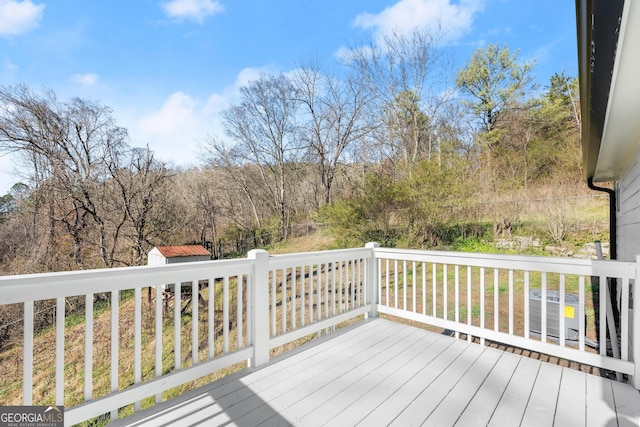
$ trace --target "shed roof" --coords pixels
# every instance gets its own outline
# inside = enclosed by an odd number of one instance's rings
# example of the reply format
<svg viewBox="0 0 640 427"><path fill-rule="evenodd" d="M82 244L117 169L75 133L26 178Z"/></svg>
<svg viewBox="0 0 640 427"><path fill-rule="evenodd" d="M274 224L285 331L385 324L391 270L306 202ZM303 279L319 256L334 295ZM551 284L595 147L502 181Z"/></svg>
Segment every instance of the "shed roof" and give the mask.
<svg viewBox="0 0 640 427"><path fill-rule="evenodd" d="M201 245L183 245L181 246L157 246L158 251L166 258L180 257L193 256L209 256L212 254Z"/></svg>

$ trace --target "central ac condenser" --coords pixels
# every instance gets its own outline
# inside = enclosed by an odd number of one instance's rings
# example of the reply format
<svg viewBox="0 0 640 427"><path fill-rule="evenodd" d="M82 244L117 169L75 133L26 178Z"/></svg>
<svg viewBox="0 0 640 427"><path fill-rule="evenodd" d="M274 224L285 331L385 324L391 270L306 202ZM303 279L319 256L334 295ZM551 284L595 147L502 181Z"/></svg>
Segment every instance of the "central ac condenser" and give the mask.
<svg viewBox="0 0 640 427"><path fill-rule="evenodd" d="M565 294L564 308L560 309L560 294L556 291L546 291L546 298L547 302L546 311L546 333L548 337L560 338L560 315L564 315L565 327L565 339L570 340L579 340L579 319L578 315L579 299L578 295L572 294ZM530 291L529 297L529 331L538 334L542 334L542 325L541 320L542 306L542 293L540 289L535 289Z"/></svg>

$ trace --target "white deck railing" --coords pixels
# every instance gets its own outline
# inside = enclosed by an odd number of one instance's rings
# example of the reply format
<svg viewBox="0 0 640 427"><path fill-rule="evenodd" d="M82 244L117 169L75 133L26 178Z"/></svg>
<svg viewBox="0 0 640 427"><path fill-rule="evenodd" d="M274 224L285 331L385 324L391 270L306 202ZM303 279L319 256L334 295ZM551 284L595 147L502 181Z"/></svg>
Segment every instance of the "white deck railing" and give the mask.
<svg viewBox="0 0 640 427"><path fill-rule="evenodd" d="M135 411L166 398L166 391L231 366L244 363L260 365L269 361L271 351L306 337L329 333L344 321L383 313L450 330L469 339L490 340L630 375L638 389L638 366L635 362L633 332L640 333L640 317L633 312L631 295L637 295L638 263L388 249L371 244L364 248L271 256L262 250L251 251L246 259L101 270L0 277L0 305L19 304L23 320L19 380L1 390L6 404L65 404L65 422L69 425L106 414L117 419L119 409L132 405ZM593 277L602 285L615 278L618 298L612 305L620 308L620 319L614 320L610 310L600 310L596 321L594 306L607 307L607 292L600 292L594 304ZM37 308L48 303L56 314L54 323L43 330L33 330ZM80 321L68 322L79 313L65 313L70 300L85 302ZM165 284L174 284L176 291L168 311L160 295ZM609 336L620 335L609 344L590 349L599 337L606 337L611 326ZM75 396L70 390L78 390L78 378L82 378L83 392ZM19 395L21 402L8 402L8 396ZM550 297L566 303L542 303ZM53 366L43 366L43 360L55 360ZM49 352L56 354L49 359L40 356ZM13 363L6 356L0 363ZM557 324L542 320L556 318ZM55 332L55 343L48 338Z"/></svg>
<svg viewBox="0 0 640 427"><path fill-rule="evenodd" d="M637 294L637 263L563 258L531 257L390 249L377 249L374 256L379 260L378 277L379 312L413 320L453 331L458 337L461 332L470 340L477 336L483 345L486 339L516 347L629 375L636 376L636 367L632 360L633 324L638 325L639 318L631 309L630 293ZM617 298L613 303L609 298L609 283L615 283ZM613 319L613 306L618 307L619 319ZM618 339L606 339L612 336Z"/></svg>

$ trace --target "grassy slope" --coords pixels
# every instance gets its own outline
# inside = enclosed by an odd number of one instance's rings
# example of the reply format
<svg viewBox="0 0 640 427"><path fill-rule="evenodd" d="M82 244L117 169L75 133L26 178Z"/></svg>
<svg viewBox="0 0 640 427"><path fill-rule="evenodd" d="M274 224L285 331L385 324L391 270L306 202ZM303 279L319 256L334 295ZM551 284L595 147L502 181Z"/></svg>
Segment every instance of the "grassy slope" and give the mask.
<svg viewBox="0 0 640 427"><path fill-rule="evenodd" d="M51 328L39 334L34 343L34 404L46 405L54 403L55 377L55 330ZM65 344L65 406L77 405L83 400L84 364L84 323L66 327ZM110 371L110 310L97 310L94 322L94 366L93 397L108 395ZM22 348L16 347L0 354L0 405L21 405L22 395ZM133 299L129 297L121 302L120 309L119 366L120 388L133 383ZM576 209L575 224L583 224L574 232L575 240L588 240L603 234L602 226L606 224L606 203L599 199L597 204ZM325 231L296 239L269 249L271 253L303 252L328 249L334 247L333 239L326 236ZM143 380L154 377L154 357L155 347L153 327L144 327L142 342L143 366L142 372ZM168 373L173 367L173 321L171 316L164 319L163 344L163 371ZM207 383L243 366L236 366L164 393L164 398L169 398ZM185 367L191 365L191 316L183 316L182 359ZM201 328L199 333L201 338L200 360L207 358L207 349L203 349L207 324L206 310L200 310ZM153 308L144 296L143 317L150 319ZM215 353L219 355L222 351L222 343L218 340ZM133 412L131 407L121 409L122 415ZM146 399L142 407L153 405L152 399ZM217 328L221 330L221 322L217 322Z"/></svg>

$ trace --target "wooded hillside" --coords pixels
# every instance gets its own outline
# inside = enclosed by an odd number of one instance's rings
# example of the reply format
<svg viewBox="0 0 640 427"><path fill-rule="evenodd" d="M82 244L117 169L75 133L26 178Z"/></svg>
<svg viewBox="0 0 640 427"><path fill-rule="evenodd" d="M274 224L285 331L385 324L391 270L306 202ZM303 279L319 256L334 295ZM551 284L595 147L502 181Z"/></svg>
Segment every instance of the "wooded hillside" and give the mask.
<svg viewBox="0 0 640 427"><path fill-rule="evenodd" d="M451 70L449 58L436 33L415 32L409 35L390 34L377 48L353 48L339 65L329 68L316 59L303 60L295 70L286 74L264 74L241 89L240 101L227 107L222 116L226 136L209 138L201 151L202 167L188 170L177 169L156 159L152 150L133 146L126 131L115 122L111 109L99 102L77 98L61 100L52 92L39 92L25 86L0 87L0 150L19 153L25 178L0 199L0 272L9 274L145 264L147 250L156 245L204 243L217 258L276 243L298 233L307 233L324 224L337 246L360 245L373 239L387 246L434 247L467 239L488 239L511 234L524 218L535 219L548 242L560 243L577 227L572 213L593 195L582 182L579 137L581 123L576 79L559 70L543 88L534 84L535 63L518 61L517 52L495 44L476 51L461 70Z"/></svg>

